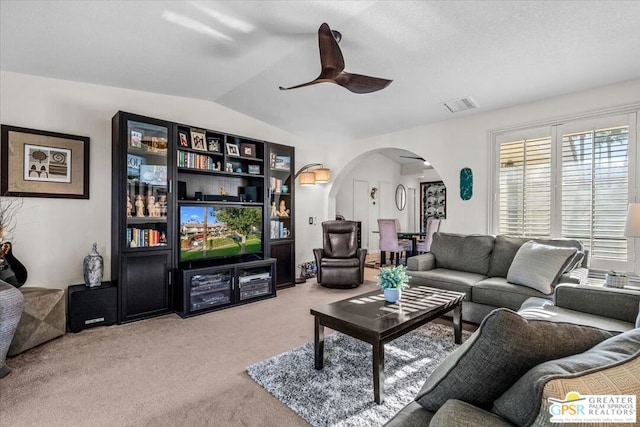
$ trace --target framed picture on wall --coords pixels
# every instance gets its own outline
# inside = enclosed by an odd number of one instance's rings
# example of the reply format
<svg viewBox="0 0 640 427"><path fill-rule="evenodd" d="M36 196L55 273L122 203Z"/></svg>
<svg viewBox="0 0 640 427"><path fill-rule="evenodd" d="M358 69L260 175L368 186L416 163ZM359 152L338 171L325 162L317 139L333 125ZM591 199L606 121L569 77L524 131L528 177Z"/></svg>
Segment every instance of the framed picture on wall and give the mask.
<svg viewBox="0 0 640 427"><path fill-rule="evenodd" d="M435 181L433 182L426 182L420 183L420 202L421 208L420 212L421 218L421 229L426 230L427 219L429 218L446 219L446 187L443 181Z"/></svg>
<svg viewBox="0 0 640 427"><path fill-rule="evenodd" d="M0 193L4 196L66 198L89 199L89 137L78 136L39 130L2 125L1 132L0 160L1 158L0 175L1 180Z"/></svg>

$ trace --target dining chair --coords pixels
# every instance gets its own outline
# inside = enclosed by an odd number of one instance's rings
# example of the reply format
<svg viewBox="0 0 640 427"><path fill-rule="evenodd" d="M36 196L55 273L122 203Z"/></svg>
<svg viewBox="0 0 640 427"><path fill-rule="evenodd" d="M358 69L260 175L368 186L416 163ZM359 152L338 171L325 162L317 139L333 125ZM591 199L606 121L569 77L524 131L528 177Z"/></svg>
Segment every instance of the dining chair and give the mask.
<svg viewBox="0 0 640 427"><path fill-rule="evenodd" d="M398 230L396 219L378 219L378 227L380 238L379 248L381 252L389 252L395 256L395 264L399 265L401 253L404 252L406 261L406 254L413 250L411 241L405 242L399 241L397 235Z"/></svg>
<svg viewBox="0 0 640 427"><path fill-rule="evenodd" d="M423 240L418 240L416 245L417 253L425 253L430 252L430 248L433 240L433 234L438 231L440 226L441 220L434 218L427 218L427 229L426 238Z"/></svg>

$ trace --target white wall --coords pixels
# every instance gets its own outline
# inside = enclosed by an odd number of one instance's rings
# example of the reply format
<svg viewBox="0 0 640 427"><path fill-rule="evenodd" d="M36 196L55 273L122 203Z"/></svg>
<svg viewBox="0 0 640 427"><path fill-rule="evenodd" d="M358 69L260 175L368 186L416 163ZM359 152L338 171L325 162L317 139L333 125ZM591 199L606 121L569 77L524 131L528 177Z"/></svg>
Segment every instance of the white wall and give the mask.
<svg viewBox="0 0 640 427"><path fill-rule="evenodd" d="M448 187L447 218L442 225L441 230L465 233L485 233L488 221L489 131L501 128L640 102L640 79L493 112L482 113L375 137L336 147L319 147L281 130L211 102L74 82L43 78L8 72L0 72L0 123L91 137L90 200L25 198L12 239L15 253L30 271L27 286L63 288L71 284L82 283L82 261L94 241L105 258L105 278L110 278L110 237L111 117L120 110L280 143L296 146L296 170L304 164L314 162L323 163L332 170L332 183L308 187L296 187L296 263L312 259L311 249L322 244L320 222L335 217L337 196L345 179L361 161L360 156L384 147L402 147L429 160ZM462 201L458 195L459 170L469 166L474 172L474 195L470 201ZM316 224L308 225L308 216L316 217Z"/></svg>
<svg viewBox="0 0 640 427"><path fill-rule="evenodd" d="M640 103L640 79L630 81L505 109L462 117L354 142L341 149L340 155L330 159L329 166L335 171L345 171L337 176L328 201L330 211L335 212L335 197L339 191L342 174L347 176L354 165L354 160L364 153L384 147L401 147L428 159L447 186L447 218L441 225L440 230L461 233L488 233L490 144L489 137L490 131L532 123ZM459 172L464 166L472 169L474 178L473 197L466 202L459 198ZM636 198L640 198L640 174L636 174L636 183L629 184L635 189ZM638 254L635 271L640 272L640 256Z"/></svg>
<svg viewBox="0 0 640 427"><path fill-rule="evenodd" d="M0 71L0 122L3 124L90 137L90 200L80 200L44 198L22 198L23 204L18 214L17 224L12 236L6 238L14 243L14 253L28 269L29 277L26 286L65 288L69 285L83 283L82 264L94 241L105 260L105 280L111 277L110 259L111 197L111 118L119 110L284 144L303 147L307 145L298 138L274 127L210 102L96 85L37 77ZM298 159L309 157L303 148ZM302 198L298 206L306 206L304 192Z"/></svg>
<svg viewBox="0 0 640 427"><path fill-rule="evenodd" d="M345 177L354 166L354 159L366 152L385 147L401 147L428 159L447 186L447 219L442 223L441 230L463 233L486 233L488 229L489 165L490 160L489 131L550 119L622 106L640 102L640 79L514 107L450 120L358 141L343 148L338 156L330 159L329 166L335 171L346 170ZM473 197L466 202L459 198L459 172L464 166L472 169L474 178ZM335 201L329 199L330 210L335 210ZM334 185L339 187L341 176L337 176ZM338 190L331 190L330 197L336 197ZM634 186L640 187L637 181Z"/></svg>
<svg viewBox="0 0 640 427"><path fill-rule="evenodd" d="M353 185L353 180L365 181L370 185L367 192L368 208L368 236L362 235L362 245L371 253L379 252L378 242L380 237L371 231L377 230L377 218L399 218L403 229L407 228L408 222L408 209L398 210L395 204L395 190L398 184L403 184L406 188L410 187L419 188L419 178L401 175L401 165L375 152L368 152L359 157L353 167L340 181L340 187L336 195L336 211L343 215L347 219L353 219L354 202ZM369 195L370 190L374 187L378 189L376 201L372 200Z"/></svg>

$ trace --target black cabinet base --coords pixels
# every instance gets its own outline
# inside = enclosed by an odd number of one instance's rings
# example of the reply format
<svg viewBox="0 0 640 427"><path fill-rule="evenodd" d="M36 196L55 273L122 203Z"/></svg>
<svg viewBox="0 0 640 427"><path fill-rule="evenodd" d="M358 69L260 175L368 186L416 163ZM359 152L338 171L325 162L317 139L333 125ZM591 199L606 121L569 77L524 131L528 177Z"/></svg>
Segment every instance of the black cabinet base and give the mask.
<svg viewBox="0 0 640 427"><path fill-rule="evenodd" d="M117 319L117 287L111 283L105 282L101 286L89 288L83 284L79 285L73 285L68 287L67 303L68 315L68 330L75 333L87 328L98 326L105 326L115 324Z"/></svg>
<svg viewBox="0 0 640 427"><path fill-rule="evenodd" d="M225 265L206 267L181 269L177 271L177 284L174 300L176 304L175 310L180 317L184 318L213 311L219 310L276 296L275 280L276 274L276 259L267 258L266 259Z"/></svg>

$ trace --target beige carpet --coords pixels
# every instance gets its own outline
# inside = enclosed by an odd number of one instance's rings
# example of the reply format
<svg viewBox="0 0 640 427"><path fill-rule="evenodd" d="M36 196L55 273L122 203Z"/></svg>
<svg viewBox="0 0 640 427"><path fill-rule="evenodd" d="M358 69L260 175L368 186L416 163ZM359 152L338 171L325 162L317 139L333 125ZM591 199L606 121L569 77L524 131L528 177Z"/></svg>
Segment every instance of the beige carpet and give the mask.
<svg viewBox="0 0 640 427"><path fill-rule="evenodd" d="M249 377L245 370L249 365L313 340L313 317L308 313L311 307L376 289L374 276L378 270L367 269L367 283L353 290L338 290L323 288L313 280L278 292L278 297L242 306L185 319L172 315L121 325L89 329L76 334L70 333L7 360L13 370L10 375L0 380L0 427L46 426L307 426L306 422L272 396Z"/></svg>

